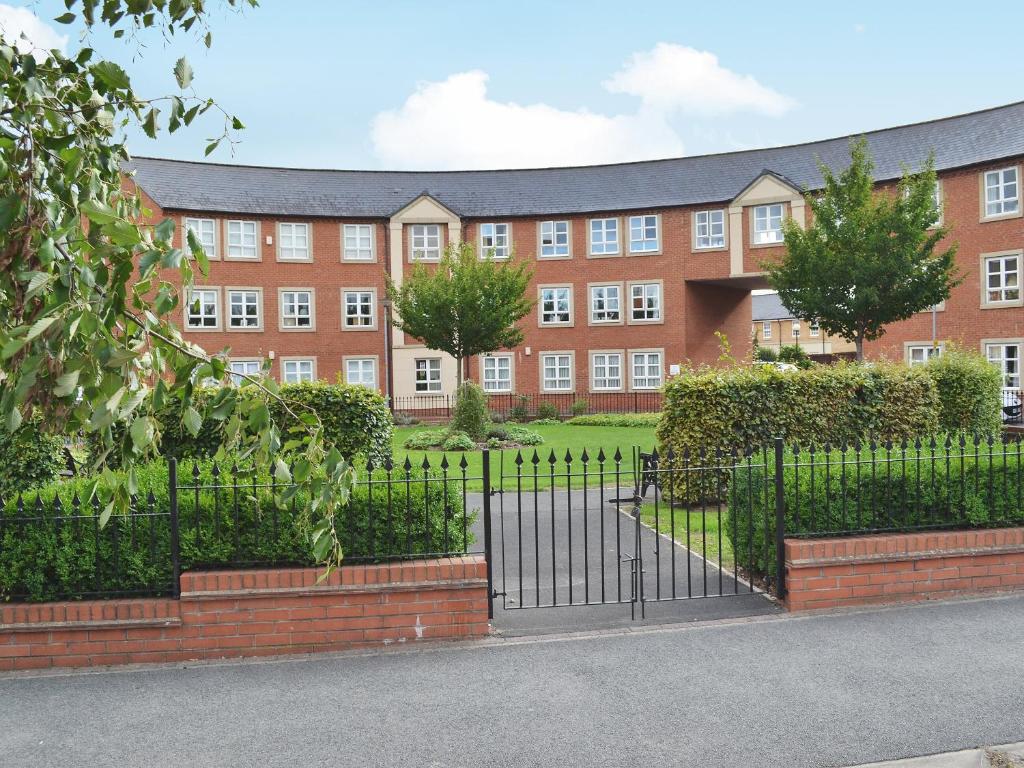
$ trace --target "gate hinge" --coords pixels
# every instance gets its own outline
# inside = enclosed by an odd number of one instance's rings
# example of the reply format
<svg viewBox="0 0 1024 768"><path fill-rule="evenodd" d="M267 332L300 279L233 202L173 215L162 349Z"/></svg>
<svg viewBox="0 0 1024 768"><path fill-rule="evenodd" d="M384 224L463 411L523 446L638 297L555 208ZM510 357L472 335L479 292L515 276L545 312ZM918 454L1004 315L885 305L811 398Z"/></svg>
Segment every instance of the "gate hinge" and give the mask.
<svg viewBox="0 0 1024 768"><path fill-rule="evenodd" d="M498 489L492 487L489 492L490 497L491 496L504 494L504 490L500 488L496 488Z"/></svg>

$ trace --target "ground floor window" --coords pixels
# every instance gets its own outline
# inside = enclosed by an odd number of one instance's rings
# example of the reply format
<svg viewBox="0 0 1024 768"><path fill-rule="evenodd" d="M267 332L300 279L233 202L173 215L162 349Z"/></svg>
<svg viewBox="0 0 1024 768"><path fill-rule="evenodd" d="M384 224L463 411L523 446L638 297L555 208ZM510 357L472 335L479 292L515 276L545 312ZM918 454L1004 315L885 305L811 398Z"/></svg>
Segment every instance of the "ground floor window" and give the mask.
<svg viewBox="0 0 1024 768"><path fill-rule="evenodd" d="M632 357L632 389L658 389L662 383L662 352L633 352Z"/></svg>
<svg viewBox="0 0 1024 768"><path fill-rule="evenodd" d="M925 364L933 357L941 356L942 350L941 346L934 346L930 344L922 345L911 345L907 347L907 363L912 366Z"/></svg>
<svg viewBox="0 0 1024 768"><path fill-rule="evenodd" d="M372 389L376 389L376 360L373 358L352 358L345 361L345 371L346 383L353 385L361 385Z"/></svg>
<svg viewBox="0 0 1024 768"><path fill-rule="evenodd" d="M257 377L261 374L262 365L261 361L255 360L231 360L229 363L229 371L232 375L231 376L232 383L237 386L241 385L245 380L242 376L250 376Z"/></svg>
<svg viewBox="0 0 1024 768"><path fill-rule="evenodd" d="M312 382L314 379L314 362L310 359L295 359L282 361L283 379L284 383L293 383Z"/></svg>
<svg viewBox="0 0 1024 768"><path fill-rule="evenodd" d="M568 354L548 354L542 356L542 370L543 374L542 387L544 391L572 391L572 356Z"/></svg>
<svg viewBox="0 0 1024 768"><path fill-rule="evenodd" d="M593 353L592 358L592 389L597 390L617 390L622 388L622 356L618 353Z"/></svg>
<svg viewBox="0 0 1024 768"><path fill-rule="evenodd" d="M986 353L988 360L999 367L1003 374L1005 388L1020 389L1020 343L993 343L986 345Z"/></svg>
<svg viewBox="0 0 1024 768"><path fill-rule="evenodd" d="M488 392L508 392L512 391L511 357L506 354L483 357L483 389Z"/></svg>
<svg viewBox="0 0 1024 768"><path fill-rule="evenodd" d="M436 393L441 392L442 388L441 383L441 360L438 358L415 359L415 391L418 393Z"/></svg>

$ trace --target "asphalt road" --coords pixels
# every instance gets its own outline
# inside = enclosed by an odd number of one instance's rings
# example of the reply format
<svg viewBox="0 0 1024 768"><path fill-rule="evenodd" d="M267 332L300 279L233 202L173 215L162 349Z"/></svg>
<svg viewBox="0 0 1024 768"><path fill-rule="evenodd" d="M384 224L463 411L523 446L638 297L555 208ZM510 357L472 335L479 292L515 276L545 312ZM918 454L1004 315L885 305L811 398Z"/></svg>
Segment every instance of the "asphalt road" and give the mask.
<svg viewBox="0 0 1024 768"><path fill-rule="evenodd" d="M567 639L500 641L484 646L436 647L410 652L258 663L210 665L50 677L0 678L0 764L20 768L59 766L178 768L185 766L259 766L661 766L822 768L1016 741L1024 739L1024 595L1011 597L812 617L766 617L733 624L703 624Z"/></svg>

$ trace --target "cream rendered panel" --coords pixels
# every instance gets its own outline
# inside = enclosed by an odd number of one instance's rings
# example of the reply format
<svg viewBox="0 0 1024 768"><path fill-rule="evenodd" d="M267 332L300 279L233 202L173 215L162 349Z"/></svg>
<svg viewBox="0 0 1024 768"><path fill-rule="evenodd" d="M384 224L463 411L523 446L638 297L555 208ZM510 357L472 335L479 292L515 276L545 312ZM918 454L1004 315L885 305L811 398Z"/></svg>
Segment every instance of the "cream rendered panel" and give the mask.
<svg viewBox="0 0 1024 768"><path fill-rule="evenodd" d="M763 175L754 182L728 206L729 226L730 271L732 276L744 274L743 263L743 252L749 238L743 227L742 215L744 208L763 204L784 202L790 205L789 214L798 225L802 227L806 225L805 201L800 191L771 175Z"/></svg>
<svg viewBox="0 0 1024 768"><path fill-rule="evenodd" d="M391 275L396 285L401 285L408 256L403 244L403 229L406 224L447 224L448 241L453 244L461 241L462 225L458 216L429 196L421 195L391 217L389 222L388 235ZM454 394L458 374L454 358L444 353L426 349L420 345L406 345L404 333L397 329L392 329L393 368L394 397L415 396L415 359L422 357L441 357L442 390L438 394ZM386 387L382 380L380 390L385 391Z"/></svg>

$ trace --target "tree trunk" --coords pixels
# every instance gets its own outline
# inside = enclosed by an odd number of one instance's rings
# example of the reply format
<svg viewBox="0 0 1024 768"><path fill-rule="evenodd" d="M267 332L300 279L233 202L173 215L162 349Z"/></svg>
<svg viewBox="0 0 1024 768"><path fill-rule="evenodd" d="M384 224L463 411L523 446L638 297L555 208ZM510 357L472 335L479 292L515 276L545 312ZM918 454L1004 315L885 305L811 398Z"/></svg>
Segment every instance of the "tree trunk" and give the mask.
<svg viewBox="0 0 1024 768"><path fill-rule="evenodd" d="M456 357L457 371L457 392L459 388L460 389L463 382L464 368L463 370L464 358L460 357Z"/></svg>
<svg viewBox="0 0 1024 768"><path fill-rule="evenodd" d="M863 362L864 357L863 354L863 350L864 340L863 336L859 336L855 339L856 359L859 362Z"/></svg>

